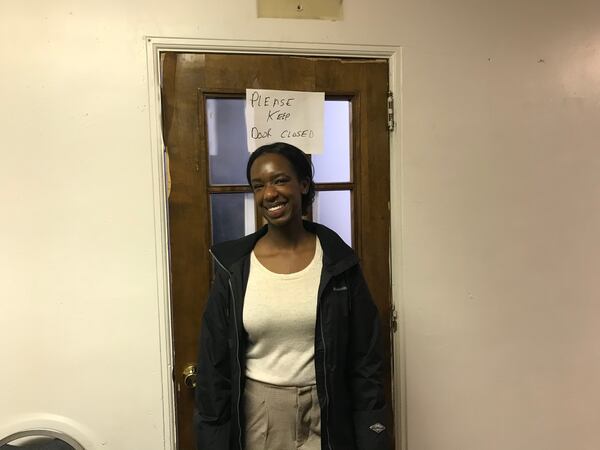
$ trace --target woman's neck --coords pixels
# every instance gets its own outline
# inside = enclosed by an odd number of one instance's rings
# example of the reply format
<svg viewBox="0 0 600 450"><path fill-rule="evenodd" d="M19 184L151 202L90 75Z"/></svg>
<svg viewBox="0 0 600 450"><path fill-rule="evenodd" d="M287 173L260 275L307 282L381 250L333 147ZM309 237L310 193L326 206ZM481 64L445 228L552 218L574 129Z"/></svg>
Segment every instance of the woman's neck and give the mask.
<svg viewBox="0 0 600 450"><path fill-rule="evenodd" d="M304 244L311 234L304 228L302 220L295 222L291 222L283 227L275 227L268 224L268 231L264 238L270 246L276 247L283 250L292 250L299 247Z"/></svg>

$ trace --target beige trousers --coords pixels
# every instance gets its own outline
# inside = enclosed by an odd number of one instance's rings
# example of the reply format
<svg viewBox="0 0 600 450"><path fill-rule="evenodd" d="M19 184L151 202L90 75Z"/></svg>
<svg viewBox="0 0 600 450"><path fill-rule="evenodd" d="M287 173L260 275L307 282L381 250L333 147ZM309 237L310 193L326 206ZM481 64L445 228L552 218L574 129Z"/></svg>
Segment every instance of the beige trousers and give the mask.
<svg viewBox="0 0 600 450"><path fill-rule="evenodd" d="M247 379L244 395L244 404L246 428L245 437L245 450L321 450L320 427L320 409L317 395L316 386L298 387L286 387L270 385Z"/></svg>

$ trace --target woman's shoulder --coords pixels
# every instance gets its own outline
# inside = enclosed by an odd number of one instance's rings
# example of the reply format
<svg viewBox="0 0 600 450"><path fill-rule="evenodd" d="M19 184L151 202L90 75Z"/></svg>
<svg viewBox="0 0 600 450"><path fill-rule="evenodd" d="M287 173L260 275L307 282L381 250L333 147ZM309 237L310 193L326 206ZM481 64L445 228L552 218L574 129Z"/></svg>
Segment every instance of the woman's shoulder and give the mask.
<svg viewBox="0 0 600 450"><path fill-rule="evenodd" d="M359 261L354 251L342 238L339 234L330 228L322 224L311 222L305 222L305 228L317 235L326 261L330 264L335 264L340 261L345 261L349 263L354 263Z"/></svg>
<svg viewBox="0 0 600 450"><path fill-rule="evenodd" d="M223 266L229 269L238 261L250 255L257 242L266 232L266 226L253 233L240 238L221 242L213 245L210 250L210 252L215 259Z"/></svg>

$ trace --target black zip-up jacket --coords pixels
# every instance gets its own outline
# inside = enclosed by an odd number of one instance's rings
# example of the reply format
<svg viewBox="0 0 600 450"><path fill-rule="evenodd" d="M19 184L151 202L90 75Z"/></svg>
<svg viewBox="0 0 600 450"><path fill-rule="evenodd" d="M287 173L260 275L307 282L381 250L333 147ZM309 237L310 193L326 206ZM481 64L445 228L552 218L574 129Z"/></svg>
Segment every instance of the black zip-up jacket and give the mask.
<svg viewBox="0 0 600 450"><path fill-rule="evenodd" d="M323 250L323 264L318 295L314 350L317 389L321 412L321 445L323 450L389 450L388 423L389 415L385 404L383 381L383 363L378 312L373 302L354 251L334 232L325 226L304 221L305 228L318 236ZM217 244L211 250L215 263L215 276L204 315L200 340L196 397L195 424L198 450L242 450L244 439L243 393L245 382L245 358L247 336L242 323L243 304L249 271L249 257L256 243L267 231L266 225L255 233L237 240Z"/></svg>

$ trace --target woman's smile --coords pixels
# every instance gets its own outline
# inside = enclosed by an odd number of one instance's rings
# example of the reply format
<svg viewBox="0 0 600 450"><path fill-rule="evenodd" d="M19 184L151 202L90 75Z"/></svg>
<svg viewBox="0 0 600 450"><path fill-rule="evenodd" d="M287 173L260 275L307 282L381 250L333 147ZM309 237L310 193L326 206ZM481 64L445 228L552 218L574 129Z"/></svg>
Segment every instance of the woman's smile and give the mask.
<svg viewBox="0 0 600 450"><path fill-rule="evenodd" d="M267 206L266 208L267 210L271 215L280 213L287 204L287 202L279 202L271 206Z"/></svg>

